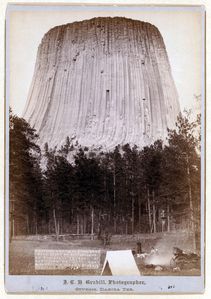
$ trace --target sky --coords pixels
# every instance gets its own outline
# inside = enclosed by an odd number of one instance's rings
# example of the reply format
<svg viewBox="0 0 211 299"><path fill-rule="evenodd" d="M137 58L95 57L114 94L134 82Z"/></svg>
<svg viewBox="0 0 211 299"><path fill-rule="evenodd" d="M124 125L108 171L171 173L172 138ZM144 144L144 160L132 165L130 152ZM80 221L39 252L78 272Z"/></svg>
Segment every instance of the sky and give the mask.
<svg viewBox="0 0 211 299"><path fill-rule="evenodd" d="M190 109L198 113L200 106L194 98L194 94L197 95L202 94L203 82L203 73L202 62L203 48L202 11L198 8L184 8L146 7L103 7L73 7L66 6L54 7L46 6L34 8L28 6L27 8L19 8L19 10L9 12L7 18L7 32L8 44L7 53L9 57L7 67L8 71L9 93L9 101L14 113L21 117L25 106L34 70L36 60L37 50L42 38L47 31L56 26L64 24L100 16L122 16L138 20L149 22L157 27L162 34L170 62L172 72L179 96L181 110Z"/></svg>

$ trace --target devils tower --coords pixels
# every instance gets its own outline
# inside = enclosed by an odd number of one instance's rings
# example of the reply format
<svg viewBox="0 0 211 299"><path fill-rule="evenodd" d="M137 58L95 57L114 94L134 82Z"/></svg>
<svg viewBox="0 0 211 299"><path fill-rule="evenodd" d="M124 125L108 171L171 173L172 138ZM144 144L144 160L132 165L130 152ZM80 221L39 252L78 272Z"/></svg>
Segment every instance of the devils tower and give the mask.
<svg viewBox="0 0 211 299"><path fill-rule="evenodd" d="M141 146L147 145L158 139L165 139L167 132L167 128L172 128L180 111L177 92L174 83L164 42L158 29L150 23L119 17L101 17L78 22L55 27L46 33L39 45L34 73L23 117L36 129L40 136L40 144L43 145L46 141L51 147L63 144L67 136L74 142L83 146L100 147L107 149L113 149L116 145L129 143Z"/></svg>

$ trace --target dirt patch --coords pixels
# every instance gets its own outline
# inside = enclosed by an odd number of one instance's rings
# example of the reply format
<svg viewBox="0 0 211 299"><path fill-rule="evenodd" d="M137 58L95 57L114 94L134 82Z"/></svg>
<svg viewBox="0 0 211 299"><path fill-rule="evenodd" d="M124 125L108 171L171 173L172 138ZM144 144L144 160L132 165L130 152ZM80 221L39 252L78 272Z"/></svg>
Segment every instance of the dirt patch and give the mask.
<svg viewBox="0 0 211 299"><path fill-rule="evenodd" d="M141 242L143 251L148 252L150 251L152 247L158 249L159 255L152 256L147 259L139 258L135 255L136 262L142 276L143 275L200 275L200 269L191 269L187 270L175 269L173 270L170 265L170 261L172 257L172 248L179 245L184 250L191 250L191 240L181 234L156 234L150 235L146 235L120 236L112 236L111 244L104 247L101 240L80 239L72 240L67 240L56 242L51 239L31 240L28 238L24 240L24 239L13 240L10 244L9 263L9 270L10 274L19 275L100 275L107 250L124 250L129 249L135 251L137 246L137 241ZM98 270L81 270L79 269L75 270L71 269L59 270L43 270L36 271L34 265L34 249L69 249L67 250L76 249L97 249L101 251L100 266Z"/></svg>

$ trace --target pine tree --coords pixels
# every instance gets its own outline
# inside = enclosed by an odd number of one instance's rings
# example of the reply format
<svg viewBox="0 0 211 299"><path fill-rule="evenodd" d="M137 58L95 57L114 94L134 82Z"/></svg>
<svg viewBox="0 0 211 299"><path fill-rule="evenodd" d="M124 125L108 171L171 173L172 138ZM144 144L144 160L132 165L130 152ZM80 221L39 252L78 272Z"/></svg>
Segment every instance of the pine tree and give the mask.
<svg viewBox="0 0 211 299"><path fill-rule="evenodd" d="M162 170L163 148L161 140L157 140L151 146L144 147L141 155L142 159L143 179L143 183L145 186L145 190L147 206L148 214L149 232L157 232L157 221L159 210L159 206L161 205L160 194L161 190L162 174L163 174Z"/></svg>
<svg viewBox="0 0 211 299"><path fill-rule="evenodd" d="M186 211L185 215L189 220L189 226L190 234L192 234L193 245L193 249L196 250L196 235L198 236L199 232L200 220L199 222L200 214L200 156L199 151L200 137L198 128L200 124L200 117L198 117L196 121L190 121L190 112L184 111L184 115L180 114L178 117L175 130L169 130L168 139L169 145L166 151L170 157L174 157L171 163L169 161L169 169L173 169L174 175L174 182L168 183L170 184L174 183L174 188L179 191L180 202L180 206L183 205L183 210Z"/></svg>
<svg viewBox="0 0 211 299"><path fill-rule="evenodd" d="M44 194L45 204L46 211L48 215L48 221L49 231L51 228L51 219L53 219L54 227L54 231L58 240L60 233L62 235L65 224L65 222L69 222L70 218L72 219L73 200L73 192L71 183L73 178L73 168L70 164L65 157L58 154L55 149L48 149L48 145L46 143L45 148L46 168L43 174L44 178L43 189Z"/></svg>
<svg viewBox="0 0 211 299"><path fill-rule="evenodd" d="M95 226L96 222L95 220L97 211L102 208L103 204L103 173L100 167L99 162L94 153L91 153L90 158L87 158L82 148L75 157L75 177L76 183L75 188L76 202L75 202L77 209L77 214L85 215L86 213L90 214L90 221L89 219L90 227L90 232L92 236L96 230Z"/></svg>
<svg viewBox="0 0 211 299"><path fill-rule="evenodd" d="M12 113L10 109L10 124L9 147L9 159L10 165L9 172L10 180L9 184L10 200L10 233L11 237L18 234L28 234L37 231L38 214L42 206L42 183L41 172L39 164L40 156L40 148L36 143L38 136L33 128L22 118L20 118Z"/></svg>

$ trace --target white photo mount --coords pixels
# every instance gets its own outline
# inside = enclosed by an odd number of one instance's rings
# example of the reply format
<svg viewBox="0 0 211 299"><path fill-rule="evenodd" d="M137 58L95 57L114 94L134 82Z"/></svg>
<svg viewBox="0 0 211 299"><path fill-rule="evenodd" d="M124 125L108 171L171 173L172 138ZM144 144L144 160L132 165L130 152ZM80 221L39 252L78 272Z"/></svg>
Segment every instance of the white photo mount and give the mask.
<svg viewBox="0 0 211 299"><path fill-rule="evenodd" d="M7 8L6 25L6 162L6 168L5 172L6 182L5 197L6 195L5 217L6 221L5 238L5 288L8 293L67 293L78 294L113 293L118 294L177 293L204 293L204 232L205 228L204 223L205 191L204 187L205 175L205 82L204 74L205 64L204 52L205 42L205 8L201 6L126 6L97 6L45 5L24 5L9 4ZM94 275L90 275L86 272L78 273L78 269L74 269L76 275L69 275L67 268L63 274L60 272L51 274L37 271L27 272L27 265L24 274L18 274L18 270L11 273L10 266L13 262L14 252L11 256L11 248L20 252L21 236L10 240L10 210L11 204L9 190L10 178L9 141L9 107L12 106L19 113L18 106L23 104L14 99L15 94L11 89L16 85L11 73L17 69L18 58L16 61L12 47L14 43L14 23L19 21L23 13L27 19L27 14L36 15L46 14L54 16L60 13L64 14L64 25L68 18L75 22L80 15L85 14L87 19L104 15L113 17L116 15L131 18L138 13L141 20L142 14L145 22L150 14L156 13L155 21L159 22L158 14L172 13L176 16L182 11L190 17L191 12L198 13L200 21L201 43L199 47L201 55L199 59L201 61L199 74L201 90L200 108L201 116L201 179L200 232L200 272L196 275L183 275L181 271L177 276L172 271L172 275L164 275L163 267L154 275L143 275L132 252L139 241L144 244L149 244L145 241L151 238L146 234L146 238L132 233L130 246L126 247L127 235L120 243L117 236L119 247L112 248L112 242L114 245L115 236L111 236L111 243L100 247L101 253L101 260L99 259L99 267ZM51 240L56 241L53 233L49 242L48 236L41 237L33 250L47 250L51 249L65 251L79 249L83 242L80 238L80 234L74 232L69 238L66 234L60 234L59 247L51 246ZM161 231L167 225L163 221L157 239L168 238L168 233ZM89 240L98 242L91 226L91 233L85 241L90 244ZM32 240L25 235L24 246L37 241ZM41 28L41 39L46 32L46 25L40 24ZM110 89L106 89L106 98L108 102L111 95ZM30 260L29 265L34 262L34 256L26 257ZM104 275L105 270L109 267L110 275ZM169 59L175 59L175 64L179 62L179 57ZM84 263L83 256L77 264ZM70 247L72 243L77 244L75 248ZM105 76L105 70L98 75ZM20 72L21 79L26 77ZM30 71L24 68L28 76ZM149 259L150 253L149 248L147 252ZM152 15L148 20L152 22ZM145 104L145 97L141 102ZM164 214L163 220L167 221ZM54 22L60 22L59 18ZM52 25L52 19L48 22ZM91 256L88 251L87 256Z"/></svg>

